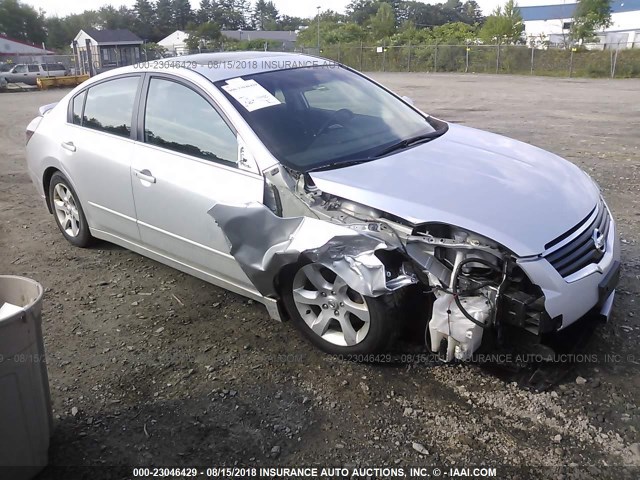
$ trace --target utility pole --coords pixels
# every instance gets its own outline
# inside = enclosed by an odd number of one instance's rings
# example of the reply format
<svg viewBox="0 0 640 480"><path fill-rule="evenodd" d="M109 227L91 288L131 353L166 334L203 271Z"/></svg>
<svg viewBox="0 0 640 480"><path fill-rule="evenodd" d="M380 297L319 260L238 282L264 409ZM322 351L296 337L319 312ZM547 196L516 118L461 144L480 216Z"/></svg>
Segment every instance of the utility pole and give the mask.
<svg viewBox="0 0 640 480"><path fill-rule="evenodd" d="M320 12L321 6L317 6L317 43L318 57L320 54Z"/></svg>

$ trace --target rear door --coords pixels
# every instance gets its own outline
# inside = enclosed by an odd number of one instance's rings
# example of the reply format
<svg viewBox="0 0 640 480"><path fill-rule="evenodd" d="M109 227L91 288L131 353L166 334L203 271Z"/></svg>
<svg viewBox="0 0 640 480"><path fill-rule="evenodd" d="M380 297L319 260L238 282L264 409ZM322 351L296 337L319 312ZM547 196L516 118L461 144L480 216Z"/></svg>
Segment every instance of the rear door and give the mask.
<svg viewBox="0 0 640 480"><path fill-rule="evenodd" d="M149 248L174 260L212 276L235 284L240 287L255 289L231 255L223 232L207 213L216 202L242 204L263 199L263 179L261 175L238 168L238 141L236 133L207 94L196 86L168 75L150 75L142 92L139 119L139 141L136 145L132 165L132 182L138 222L142 243Z"/></svg>
<svg viewBox="0 0 640 480"><path fill-rule="evenodd" d="M93 85L77 94L70 103L67 124L60 139L63 163L77 192L86 214L90 227L129 241L139 242L139 234L136 222L130 174L131 160L135 143L132 128L139 90L142 82L142 75L126 75L108 79Z"/></svg>
<svg viewBox="0 0 640 480"><path fill-rule="evenodd" d="M33 84L34 86L37 82L37 78L41 76L41 69L40 65L29 65L27 66L28 70L28 77L27 75L28 80L25 83Z"/></svg>

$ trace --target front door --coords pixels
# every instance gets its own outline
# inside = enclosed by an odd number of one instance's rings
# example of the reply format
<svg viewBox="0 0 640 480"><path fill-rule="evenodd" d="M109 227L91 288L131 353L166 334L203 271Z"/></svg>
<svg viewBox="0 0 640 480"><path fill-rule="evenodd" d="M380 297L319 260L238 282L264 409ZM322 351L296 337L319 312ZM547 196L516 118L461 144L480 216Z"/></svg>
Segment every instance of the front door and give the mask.
<svg viewBox="0 0 640 480"><path fill-rule="evenodd" d="M224 234L207 212L217 203L245 204L254 201L261 202L263 197L263 180L261 176L238 168L238 141L236 135L203 92L196 91L191 85L172 80L166 77L150 77L147 90L143 92L142 121L144 125L144 137L136 144L132 164L132 181L138 224L143 245L158 253L212 276L252 290L253 286L231 255Z"/></svg>

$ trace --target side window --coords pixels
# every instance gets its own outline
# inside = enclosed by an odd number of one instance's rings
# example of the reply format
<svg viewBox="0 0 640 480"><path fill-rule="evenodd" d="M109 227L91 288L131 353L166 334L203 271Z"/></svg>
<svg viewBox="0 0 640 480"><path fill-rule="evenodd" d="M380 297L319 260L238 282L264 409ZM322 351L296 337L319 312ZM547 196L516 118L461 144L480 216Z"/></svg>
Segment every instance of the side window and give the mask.
<svg viewBox="0 0 640 480"><path fill-rule="evenodd" d="M27 66L25 65L16 65L16 67L14 69L14 73L27 73Z"/></svg>
<svg viewBox="0 0 640 480"><path fill-rule="evenodd" d="M145 142L151 144L207 160L227 162L237 164L237 140L235 135L217 111L200 95L186 86L167 80L151 78L146 104L144 135Z"/></svg>
<svg viewBox="0 0 640 480"><path fill-rule="evenodd" d="M133 108L139 82L139 77L127 77L108 81L97 85L88 89L82 122L83 126L121 136L130 137Z"/></svg>
<svg viewBox="0 0 640 480"><path fill-rule="evenodd" d="M86 91L83 92L75 96L72 101L72 123L78 125L82 125L82 112L84 105L84 100L86 96Z"/></svg>
<svg viewBox="0 0 640 480"><path fill-rule="evenodd" d="M31 73L38 73L40 70L38 65L28 65L28 71Z"/></svg>

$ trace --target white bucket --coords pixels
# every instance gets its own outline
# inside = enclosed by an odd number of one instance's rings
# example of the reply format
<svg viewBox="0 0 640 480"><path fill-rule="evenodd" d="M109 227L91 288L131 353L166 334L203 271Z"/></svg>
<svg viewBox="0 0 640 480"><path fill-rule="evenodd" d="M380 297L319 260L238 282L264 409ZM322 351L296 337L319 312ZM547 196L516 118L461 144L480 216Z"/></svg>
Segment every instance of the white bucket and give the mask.
<svg viewBox="0 0 640 480"><path fill-rule="evenodd" d="M0 362L0 471L3 477L19 480L32 478L47 465L49 442L52 431L52 419L50 395L41 325L41 307L43 292L41 284L27 278L0 275Z"/></svg>

